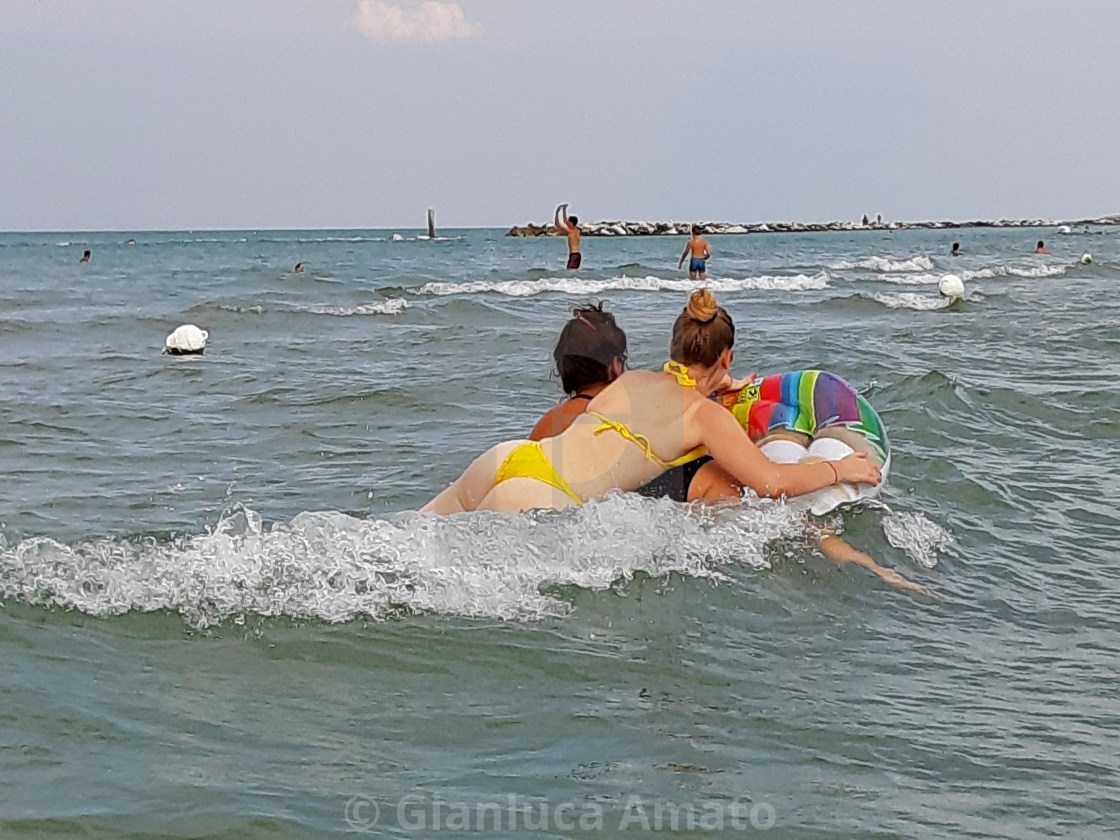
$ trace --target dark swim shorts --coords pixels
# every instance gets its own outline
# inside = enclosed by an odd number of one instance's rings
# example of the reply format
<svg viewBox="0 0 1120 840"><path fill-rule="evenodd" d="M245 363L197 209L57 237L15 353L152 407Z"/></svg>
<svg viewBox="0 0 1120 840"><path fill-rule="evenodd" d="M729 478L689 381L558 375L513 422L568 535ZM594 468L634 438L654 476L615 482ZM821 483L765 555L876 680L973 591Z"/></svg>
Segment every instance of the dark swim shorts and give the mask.
<svg viewBox="0 0 1120 840"><path fill-rule="evenodd" d="M578 269L581 264L581 253L577 251L569 254L567 265L567 269Z"/></svg>
<svg viewBox="0 0 1120 840"><path fill-rule="evenodd" d="M694 258L690 258L689 269L689 273L705 273L706 269L706 264L705 260L692 257Z"/></svg>
<svg viewBox="0 0 1120 840"><path fill-rule="evenodd" d="M711 456L705 456L676 467L670 469L641 487L636 491L641 495L649 497L665 497L677 502L686 502L688 498L688 489L697 471L706 463L712 460Z"/></svg>

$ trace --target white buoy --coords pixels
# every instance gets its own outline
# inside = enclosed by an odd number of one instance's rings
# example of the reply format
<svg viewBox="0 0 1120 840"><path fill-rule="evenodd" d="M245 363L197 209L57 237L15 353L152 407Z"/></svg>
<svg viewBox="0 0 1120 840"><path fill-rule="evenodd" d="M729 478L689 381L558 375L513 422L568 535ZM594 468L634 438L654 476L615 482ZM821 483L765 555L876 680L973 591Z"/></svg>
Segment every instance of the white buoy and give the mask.
<svg viewBox="0 0 1120 840"><path fill-rule="evenodd" d="M166 339L164 352L173 355L199 354L203 353L208 336L208 332L192 324L186 324L175 329Z"/></svg>
<svg viewBox="0 0 1120 840"><path fill-rule="evenodd" d="M964 293L964 284L961 278L952 274L947 274L942 276L938 284L940 294L954 300L963 297Z"/></svg>
<svg viewBox="0 0 1120 840"><path fill-rule="evenodd" d="M1071 227L1067 225L1063 225L1058 227L1056 233L1063 235L1068 235L1072 233Z"/></svg>
<svg viewBox="0 0 1120 840"><path fill-rule="evenodd" d="M392 241L397 242L404 241L404 237L398 233L393 233L391 239Z"/></svg>
<svg viewBox="0 0 1120 840"><path fill-rule="evenodd" d="M1086 253L1082 255L1081 260L1081 264L1088 265L1092 263L1092 258L1090 253Z"/></svg>

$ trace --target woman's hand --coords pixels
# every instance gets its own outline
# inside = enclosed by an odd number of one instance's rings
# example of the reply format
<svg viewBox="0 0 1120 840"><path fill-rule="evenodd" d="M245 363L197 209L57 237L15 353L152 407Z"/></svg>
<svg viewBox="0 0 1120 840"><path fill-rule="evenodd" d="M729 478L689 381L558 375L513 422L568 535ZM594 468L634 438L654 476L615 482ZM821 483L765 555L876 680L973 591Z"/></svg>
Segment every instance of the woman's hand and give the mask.
<svg viewBox="0 0 1120 840"><path fill-rule="evenodd" d="M733 378L728 370L715 386L714 391L721 395L733 392L738 392L752 383L757 378L757 373L753 372L744 378L740 379Z"/></svg>
<svg viewBox="0 0 1120 840"><path fill-rule="evenodd" d="M741 390L754 382L757 377L757 372L752 372L745 377L740 379L736 379L729 377L729 383L726 390L733 391L737 391Z"/></svg>
<svg viewBox="0 0 1120 840"><path fill-rule="evenodd" d="M838 461L831 462L834 466L840 481L848 483L860 483L876 485L880 483L882 477L880 469L865 453L853 453Z"/></svg>

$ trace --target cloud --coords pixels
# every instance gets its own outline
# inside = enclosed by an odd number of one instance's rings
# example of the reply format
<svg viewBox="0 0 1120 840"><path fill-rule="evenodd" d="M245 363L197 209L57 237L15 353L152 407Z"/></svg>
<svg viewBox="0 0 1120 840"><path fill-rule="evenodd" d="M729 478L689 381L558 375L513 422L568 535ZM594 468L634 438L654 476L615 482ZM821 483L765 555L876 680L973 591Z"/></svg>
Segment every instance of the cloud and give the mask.
<svg viewBox="0 0 1120 840"><path fill-rule="evenodd" d="M474 37L482 32L479 28L467 21L459 3L440 0L425 0L413 9L404 8L383 0L358 0L353 19L355 27L374 43L403 44L431 44Z"/></svg>

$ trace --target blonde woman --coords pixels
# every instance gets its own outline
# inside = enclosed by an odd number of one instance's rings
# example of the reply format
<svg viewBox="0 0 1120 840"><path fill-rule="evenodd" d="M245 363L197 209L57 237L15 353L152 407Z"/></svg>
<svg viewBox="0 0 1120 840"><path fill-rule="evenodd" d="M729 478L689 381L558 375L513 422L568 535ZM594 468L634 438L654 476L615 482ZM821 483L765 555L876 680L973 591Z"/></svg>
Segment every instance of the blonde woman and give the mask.
<svg viewBox="0 0 1120 840"><path fill-rule="evenodd" d="M863 453L854 453L836 462L776 464L759 451L732 414L707 397L728 380L734 340L733 321L707 288L693 292L686 307L674 324L670 345L670 360L660 372L632 371L622 374L588 403L587 408L562 434L539 441L517 440L499 444L476 459L454 483L421 509L441 514L475 510L520 511L543 508L561 509L605 496L611 490L634 490L672 467L707 453L738 482L764 497L796 496L841 482L875 484L882 480L878 466Z"/></svg>

